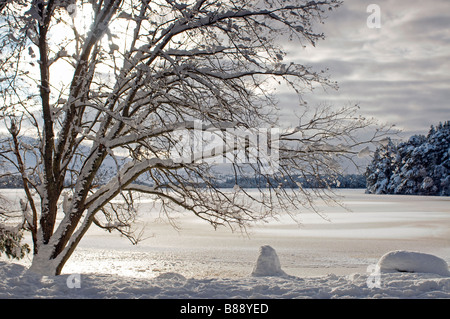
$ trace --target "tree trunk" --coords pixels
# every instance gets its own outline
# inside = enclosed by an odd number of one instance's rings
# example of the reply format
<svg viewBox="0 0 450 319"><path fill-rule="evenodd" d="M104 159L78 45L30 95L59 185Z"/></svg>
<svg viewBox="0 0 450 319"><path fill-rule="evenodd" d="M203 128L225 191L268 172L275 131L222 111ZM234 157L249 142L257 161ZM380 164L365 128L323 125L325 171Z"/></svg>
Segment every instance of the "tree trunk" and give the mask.
<svg viewBox="0 0 450 319"><path fill-rule="evenodd" d="M78 223L79 217L76 221L72 220L63 220L62 223L55 232L51 238L48 244L41 244L38 249L36 254L33 255L33 259L29 271L38 274L50 276L60 275L65 264L70 257L85 234L92 224L96 212L87 212L88 216L86 218L81 224L76 231L74 231Z"/></svg>
<svg viewBox="0 0 450 319"><path fill-rule="evenodd" d="M41 275L51 276L60 275L62 267L59 267L60 262L60 258L50 259L54 249L54 245L50 244L42 244L39 249L36 255L34 253L32 263L28 271L34 273Z"/></svg>
<svg viewBox="0 0 450 319"><path fill-rule="evenodd" d="M91 218L87 223L80 228L76 233L65 249L57 255L55 257L55 252L60 244L61 240L55 242L51 244L45 244L41 245L37 253L33 255L32 263L28 271L42 275L51 276L55 276L60 275L65 264L72 254L77 246L81 239L89 228L92 223Z"/></svg>

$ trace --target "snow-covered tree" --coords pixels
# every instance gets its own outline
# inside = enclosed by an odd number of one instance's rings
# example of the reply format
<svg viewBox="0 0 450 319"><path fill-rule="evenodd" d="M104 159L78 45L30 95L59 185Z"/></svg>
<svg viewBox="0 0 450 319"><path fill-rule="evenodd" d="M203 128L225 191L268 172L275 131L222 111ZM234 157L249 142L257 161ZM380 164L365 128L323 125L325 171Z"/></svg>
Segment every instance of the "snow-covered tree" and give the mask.
<svg viewBox="0 0 450 319"><path fill-rule="evenodd" d="M419 135L415 135L409 138L408 142L403 142L394 147L391 143L386 146L378 148L372 161L366 170L367 188L367 193L385 194L383 193L399 194L436 195L449 196L450 154L450 121L436 127L432 126L427 136Z"/></svg>
<svg viewBox="0 0 450 319"><path fill-rule="evenodd" d="M395 145L389 137L386 144L377 148L374 154L373 160L368 166L365 173L366 179L366 192L369 193L384 194L389 193L389 186L390 180L395 170L397 158L397 151Z"/></svg>
<svg viewBox="0 0 450 319"><path fill-rule="evenodd" d="M289 205L308 205L311 194L304 188L289 191L281 185L299 174L318 179L323 175L338 175L339 157L353 157L353 146L360 146L362 141L355 139L355 133L371 122L358 116L354 107L335 109L328 107L307 109L302 101L302 93L316 85L336 87L322 72L300 64L283 62L286 56L281 43L294 40L301 47L322 39L323 35L314 31L314 23L323 21L324 13L341 5L337 0L313 1L289 0L234 1L224 0L86 0L74 1L38 0L28 1L10 0L1 2L0 31L0 78L1 116L8 133L1 155L22 179L26 202L23 211L26 229L31 232L34 252L31 270L50 275L58 274L92 223L109 231L117 230L134 242L138 240L131 226L136 217L135 196L139 193L149 194L160 200L164 211L169 216L171 210L184 209L208 221L214 226L227 225L233 228L245 227L253 221L269 218ZM250 171L267 178L266 191L256 198L237 186L234 192L226 193L215 187L211 161L219 156L228 159L251 153L264 139L269 146L267 154L276 154L276 164L265 160L264 156L244 165L232 162L236 176ZM277 133L277 104L273 90L279 85L290 86L299 96L300 125L292 129L284 128ZM199 153L193 145L185 142L200 132L206 132L205 139L226 142L219 148L209 145ZM106 161L117 166L113 177L103 174ZM263 130L256 141L250 135L241 142L228 143ZM378 130L372 139L381 137Z"/></svg>

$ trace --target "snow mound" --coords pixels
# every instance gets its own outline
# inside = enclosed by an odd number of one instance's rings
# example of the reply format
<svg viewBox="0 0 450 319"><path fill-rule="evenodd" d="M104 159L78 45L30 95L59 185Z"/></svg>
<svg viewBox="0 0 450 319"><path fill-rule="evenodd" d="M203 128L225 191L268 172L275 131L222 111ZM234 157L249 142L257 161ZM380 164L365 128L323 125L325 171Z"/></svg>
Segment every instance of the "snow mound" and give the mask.
<svg viewBox="0 0 450 319"><path fill-rule="evenodd" d="M251 276L259 277L257 276L286 276L286 274L281 268L280 262L277 254L274 248L268 245L260 246L260 253L257 262Z"/></svg>
<svg viewBox="0 0 450 319"><path fill-rule="evenodd" d="M165 272L167 273L163 273L156 277L157 280L165 280L180 281L184 281L188 280L182 275L178 273L172 272Z"/></svg>
<svg viewBox="0 0 450 319"><path fill-rule="evenodd" d="M434 255L417 252L403 251L400 250L396 251L392 251L387 253L381 257L378 263L381 272L399 272L426 273L437 274L443 276L450 276L450 272L446 261Z"/></svg>

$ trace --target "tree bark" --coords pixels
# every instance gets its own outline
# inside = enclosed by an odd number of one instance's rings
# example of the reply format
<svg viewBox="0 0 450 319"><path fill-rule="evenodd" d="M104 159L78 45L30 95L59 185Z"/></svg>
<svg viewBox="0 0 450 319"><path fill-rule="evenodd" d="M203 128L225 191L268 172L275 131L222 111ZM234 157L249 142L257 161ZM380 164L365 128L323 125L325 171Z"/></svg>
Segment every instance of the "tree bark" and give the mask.
<svg viewBox="0 0 450 319"><path fill-rule="evenodd" d="M42 21L38 26L39 34L39 43L38 43L40 58L39 64L40 70L40 96L41 100L44 125L44 139L42 147L43 156L45 197L42 201L41 210L41 217L40 221L42 240L44 244L47 244L53 232L57 211L57 202L60 192L53 174L54 135L52 113L50 105L50 65L48 56L49 50L47 40L47 35L50 21L54 7L54 1L49 1L47 7L42 3L38 4L37 8Z"/></svg>

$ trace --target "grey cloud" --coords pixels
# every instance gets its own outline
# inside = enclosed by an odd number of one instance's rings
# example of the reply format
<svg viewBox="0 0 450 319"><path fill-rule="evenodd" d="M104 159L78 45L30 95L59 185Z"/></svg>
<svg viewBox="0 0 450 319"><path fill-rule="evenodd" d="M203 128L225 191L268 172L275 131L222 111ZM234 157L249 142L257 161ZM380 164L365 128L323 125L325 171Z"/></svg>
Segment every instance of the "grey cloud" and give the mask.
<svg viewBox="0 0 450 319"><path fill-rule="evenodd" d="M363 114L396 124L410 134L425 134L430 125L450 119L450 0L436 0L432 2L396 0L383 0L375 2L382 8L382 29L369 29L366 25L367 13L366 8L372 1L347 0L337 11L331 13L324 25L318 28L326 34L325 40L318 43L316 47L298 50L293 43L288 47L292 60L312 66L314 70L329 69L330 79L337 81L340 88L337 92L331 90L324 92L319 88L311 94L307 94L303 97L311 104L325 103L338 106L350 103L359 103ZM292 102L292 96L286 93L279 97L283 116L288 122L290 112L298 106Z"/></svg>

